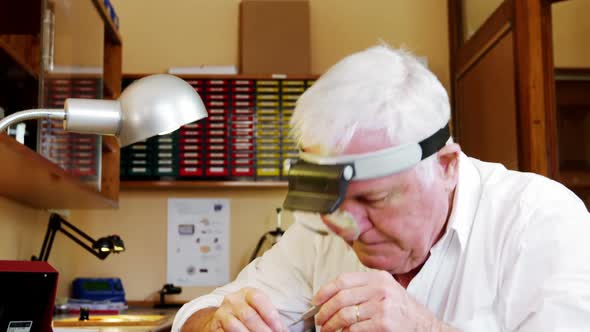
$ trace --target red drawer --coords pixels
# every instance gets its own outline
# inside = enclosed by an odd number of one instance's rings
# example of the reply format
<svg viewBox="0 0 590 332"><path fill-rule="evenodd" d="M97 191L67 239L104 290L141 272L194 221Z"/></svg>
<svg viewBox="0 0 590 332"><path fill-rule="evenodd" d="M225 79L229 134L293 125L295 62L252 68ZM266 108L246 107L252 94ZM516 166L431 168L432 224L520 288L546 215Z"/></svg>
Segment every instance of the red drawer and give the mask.
<svg viewBox="0 0 590 332"><path fill-rule="evenodd" d="M253 153L245 152L233 152L232 155L232 159L249 159L254 158L254 154Z"/></svg>
<svg viewBox="0 0 590 332"><path fill-rule="evenodd" d="M194 167L196 167L202 165L202 161L199 159L181 159L179 162L181 166Z"/></svg>
<svg viewBox="0 0 590 332"><path fill-rule="evenodd" d="M197 152L182 152L184 153L180 153L180 158L183 159L196 159L201 158L202 154L203 153Z"/></svg>
<svg viewBox="0 0 590 332"><path fill-rule="evenodd" d="M216 166L208 166L210 167L206 167L206 171L205 172L206 176L227 176L228 174L228 168L226 167L220 166L222 167Z"/></svg>
<svg viewBox="0 0 590 332"><path fill-rule="evenodd" d="M207 110L209 116L218 115L226 115L227 113L227 109L223 108L211 108Z"/></svg>
<svg viewBox="0 0 590 332"><path fill-rule="evenodd" d="M199 137L184 137L180 139L180 143L182 144L193 145L199 145L203 143L203 139Z"/></svg>
<svg viewBox="0 0 590 332"><path fill-rule="evenodd" d="M229 106L229 103L225 101L220 101L216 100L214 101L210 100L205 102L207 108L214 108L225 107Z"/></svg>
<svg viewBox="0 0 590 332"><path fill-rule="evenodd" d="M254 113L254 108L235 108L232 112L233 114L240 115L253 115Z"/></svg>
<svg viewBox="0 0 590 332"><path fill-rule="evenodd" d="M237 168L232 168L232 176L254 176L255 174L255 168L253 167L235 167Z"/></svg>
<svg viewBox="0 0 590 332"><path fill-rule="evenodd" d="M206 158L209 160L210 159L226 159L227 157L227 153L223 151L221 152L209 152L206 154Z"/></svg>
<svg viewBox="0 0 590 332"><path fill-rule="evenodd" d="M235 159L233 160L232 161L232 166L235 167L251 166L254 165L254 159Z"/></svg>
<svg viewBox="0 0 590 332"><path fill-rule="evenodd" d="M194 122L196 123L187 124L181 127L181 129L191 129L191 130L203 128L204 126L203 124L199 122Z"/></svg>
<svg viewBox="0 0 590 332"><path fill-rule="evenodd" d="M180 136L187 137L198 137L202 136L203 131L199 130L195 130L191 129L190 130L184 129L180 129ZM181 140L182 142L182 137Z"/></svg>
<svg viewBox="0 0 590 332"><path fill-rule="evenodd" d="M252 107L254 106L254 102L252 101L233 101L233 105L235 108L239 108Z"/></svg>
<svg viewBox="0 0 590 332"><path fill-rule="evenodd" d="M227 97L227 94L226 94L229 90L230 89L226 86L219 86L213 85L215 86L208 86L206 89L207 93L212 94L225 94Z"/></svg>
<svg viewBox="0 0 590 332"><path fill-rule="evenodd" d="M203 147L202 145L194 145L190 144L192 145L180 145L180 150L183 151L189 151L191 152L196 151L200 151L204 148Z"/></svg>
<svg viewBox="0 0 590 332"><path fill-rule="evenodd" d="M221 123L217 122L212 122L214 123L208 122L207 125L207 129L226 129L226 123L222 122Z"/></svg>
<svg viewBox="0 0 590 332"><path fill-rule="evenodd" d="M180 168L179 172L180 176L201 176L203 173L203 171L201 167L180 167Z"/></svg>

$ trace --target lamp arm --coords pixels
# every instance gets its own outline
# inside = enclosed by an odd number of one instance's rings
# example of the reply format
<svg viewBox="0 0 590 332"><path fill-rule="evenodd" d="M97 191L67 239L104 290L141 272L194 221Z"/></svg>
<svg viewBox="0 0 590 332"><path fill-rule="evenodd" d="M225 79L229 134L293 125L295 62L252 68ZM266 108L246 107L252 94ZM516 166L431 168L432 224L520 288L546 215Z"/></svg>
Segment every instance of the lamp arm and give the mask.
<svg viewBox="0 0 590 332"><path fill-rule="evenodd" d="M61 217L58 213L51 214L47 230L39 256L39 257L34 260L47 261L50 253L55 235L59 231L61 232L95 256L102 260L108 256L110 252L98 252L90 246L78 238L75 234L93 244L97 241ZM69 231L67 228L71 229L73 232Z"/></svg>
<svg viewBox="0 0 590 332"><path fill-rule="evenodd" d="M55 214L60 220L62 226L60 229L62 232L67 231L63 226L66 226L74 231L74 232L93 244L95 240L87 234L67 221L57 214Z"/></svg>
<svg viewBox="0 0 590 332"><path fill-rule="evenodd" d="M66 114L64 110L60 109L29 109L12 114L0 120L0 133L5 132L10 125L21 122L26 120L44 118L60 120L65 120Z"/></svg>
<svg viewBox="0 0 590 332"><path fill-rule="evenodd" d="M72 240L101 260L103 260L108 256L110 252L97 252L96 250L89 246L71 233L65 229L61 228L60 231ZM91 242L94 243L94 241Z"/></svg>
<svg viewBox="0 0 590 332"><path fill-rule="evenodd" d="M53 242L56 233L60 226L60 220L55 218L53 214L52 214L49 221L42 246L39 254L37 257L33 256L32 260L46 261L48 260L49 254L52 247Z"/></svg>

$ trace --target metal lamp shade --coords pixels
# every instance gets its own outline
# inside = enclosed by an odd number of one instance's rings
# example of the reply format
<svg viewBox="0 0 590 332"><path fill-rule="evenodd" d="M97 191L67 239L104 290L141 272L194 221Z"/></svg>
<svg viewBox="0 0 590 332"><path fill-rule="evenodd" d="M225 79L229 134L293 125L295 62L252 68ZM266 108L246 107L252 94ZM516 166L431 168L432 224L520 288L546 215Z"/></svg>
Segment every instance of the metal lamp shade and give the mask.
<svg viewBox="0 0 590 332"><path fill-rule="evenodd" d="M146 77L136 81L125 89L119 98L121 113L120 129L118 134L121 146L125 146L145 139L158 134L174 131L181 126L198 120L207 116L207 111L200 97L191 85L179 78L171 75L160 74Z"/></svg>
<svg viewBox="0 0 590 332"><path fill-rule="evenodd" d="M64 106L64 111L52 117L59 119L64 119L64 130L72 132L119 136L120 146L126 146L158 134L174 131L183 125L194 122L207 116L207 111L200 97L191 85L176 76L163 74L158 74L145 77L136 81L125 89L117 101L111 100L78 99L72 98L67 99ZM35 116L39 117L46 114L36 111Z"/></svg>

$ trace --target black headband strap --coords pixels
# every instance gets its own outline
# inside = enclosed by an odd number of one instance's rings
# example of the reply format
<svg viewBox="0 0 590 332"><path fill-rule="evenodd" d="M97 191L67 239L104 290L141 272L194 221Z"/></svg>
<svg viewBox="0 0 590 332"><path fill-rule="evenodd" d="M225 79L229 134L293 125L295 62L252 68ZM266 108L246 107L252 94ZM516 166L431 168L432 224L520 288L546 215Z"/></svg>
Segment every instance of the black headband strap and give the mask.
<svg viewBox="0 0 590 332"><path fill-rule="evenodd" d="M421 160L425 159L435 153L439 151L446 143L450 137L449 122L444 127L440 129L435 133L417 144L421 145L420 146L422 151L422 155Z"/></svg>

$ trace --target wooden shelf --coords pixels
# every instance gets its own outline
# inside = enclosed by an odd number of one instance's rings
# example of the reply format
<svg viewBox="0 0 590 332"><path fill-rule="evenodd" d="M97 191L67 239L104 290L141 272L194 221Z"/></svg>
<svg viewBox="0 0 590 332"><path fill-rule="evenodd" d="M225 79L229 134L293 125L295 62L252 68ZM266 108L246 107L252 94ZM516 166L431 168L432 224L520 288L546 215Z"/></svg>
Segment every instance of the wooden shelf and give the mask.
<svg viewBox="0 0 590 332"><path fill-rule="evenodd" d="M26 35L0 35L0 49L4 51L17 65L33 78L37 78L39 70L38 41L37 37Z"/></svg>
<svg viewBox="0 0 590 332"><path fill-rule="evenodd" d="M215 181L121 181L120 186L121 190L158 190L181 189L202 189L206 188L210 189L215 188L261 188L278 189L287 188L288 184L284 181Z"/></svg>
<svg viewBox="0 0 590 332"><path fill-rule="evenodd" d="M105 209L117 208L118 201L110 199L68 174L62 169L39 154L4 134L0 134L0 196L12 199L16 201L36 208L67 209L73 208L80 209L88 208Z"/></svg>
<svg viewBox="0 0 590 332"><path fill-rule="evenodd" d="M105 24L105 39L112 43L120 45L122 44L122 38L116 26L112 20L109 13L102 0L92 0L92 2L96 8L103 20Z"/></svg>

